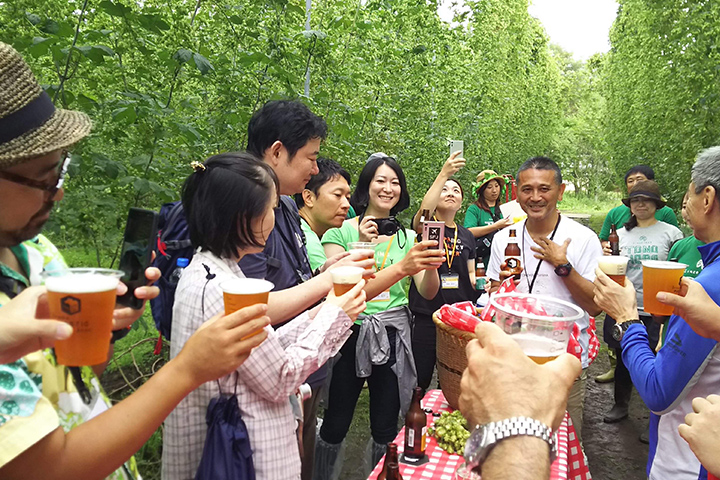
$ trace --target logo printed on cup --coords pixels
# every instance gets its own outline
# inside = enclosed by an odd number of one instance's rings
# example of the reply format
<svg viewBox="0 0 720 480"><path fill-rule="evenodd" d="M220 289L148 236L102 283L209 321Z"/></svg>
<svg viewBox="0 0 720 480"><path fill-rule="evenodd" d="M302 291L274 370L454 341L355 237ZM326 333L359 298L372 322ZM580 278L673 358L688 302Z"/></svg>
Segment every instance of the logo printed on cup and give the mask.
<svg viewBox="0 0 720 480"><path fill-rule="evenodd" d="M82 303L81 299L71 296L66 296L61 299L61 310L65 313L69 315L74 315L80 312Z"/></svg>

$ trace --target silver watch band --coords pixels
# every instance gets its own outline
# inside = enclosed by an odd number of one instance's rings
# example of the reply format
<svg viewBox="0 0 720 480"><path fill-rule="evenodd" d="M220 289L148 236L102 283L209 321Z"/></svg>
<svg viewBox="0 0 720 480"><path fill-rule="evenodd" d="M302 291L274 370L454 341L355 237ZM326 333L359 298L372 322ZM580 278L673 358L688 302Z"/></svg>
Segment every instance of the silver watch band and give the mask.
<svg viewBox="0 0 720 480"><path fill-rule="evenodd" d="M551 450L556 450L556 443L554 440L554 435L552 429L539 421L528 417L521 416L519 417L513 417L497 422L491 424L490 430L494 436L496 441L512 436L523 435L528 435L537 437L545 441L551 446Z"/></svg>

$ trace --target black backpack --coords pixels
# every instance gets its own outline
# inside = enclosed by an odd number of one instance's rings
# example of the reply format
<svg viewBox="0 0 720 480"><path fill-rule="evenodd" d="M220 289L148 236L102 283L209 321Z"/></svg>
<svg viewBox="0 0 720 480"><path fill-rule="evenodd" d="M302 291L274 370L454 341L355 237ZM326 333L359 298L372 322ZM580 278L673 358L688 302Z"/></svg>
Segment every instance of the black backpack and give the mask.
<svg viewBox="0 0 720 480"><path fill-rule="evenodd" d="M171 277L176 267L177 258L186 258L190 260L194 253L181 200L171 203L167 203L162 206L159 213L158 238L155 250L156 256L151 265L160 270L162 275L156 284L160 289L160 295L150 301L152 314L156 327L162 336L170 341L172 322L172 313L175 293L177 285L171 282Z"/></svg>

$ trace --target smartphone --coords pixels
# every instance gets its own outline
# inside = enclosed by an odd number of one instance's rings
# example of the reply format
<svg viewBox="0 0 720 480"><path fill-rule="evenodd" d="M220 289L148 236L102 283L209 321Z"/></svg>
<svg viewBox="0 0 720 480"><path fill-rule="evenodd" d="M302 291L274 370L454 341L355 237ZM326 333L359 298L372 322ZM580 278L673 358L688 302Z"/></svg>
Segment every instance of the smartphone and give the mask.
<svg viewBox="0 0 720 480"><path fill-rule="evenodd" d="M451 155L456 152L458 151L463 152L464 150L464 142L461 140L450 140L449 143L449 155Z"/></svg>
<svg viewBox="0 0 720 480"><path fill-rule="evenodd" d="M134 292L136 288L146 285L145 270L150 265L152 252L157 238L158 222L158 214L153 211L136 208L130 208L123 239L119 269L125 273L121 280L128 288L128 292L117 299L117 303L139 310L143 305L143 300L136 298Z"/></svg>
<svg viewBox="0 0 720 480"><path fill-rule="evenodd" d="M444 235L445 223L441 221L425 221L423 224L422 240L434 240L438 242L438 246L435 248L442 248Z"/></svg>

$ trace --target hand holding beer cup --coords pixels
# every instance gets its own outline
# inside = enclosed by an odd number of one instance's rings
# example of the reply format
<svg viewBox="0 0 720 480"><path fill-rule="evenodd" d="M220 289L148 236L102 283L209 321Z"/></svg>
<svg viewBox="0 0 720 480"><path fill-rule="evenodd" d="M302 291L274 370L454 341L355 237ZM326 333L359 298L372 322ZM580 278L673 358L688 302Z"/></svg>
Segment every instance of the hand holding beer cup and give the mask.
<svg viewBox="0 0 720 480"><path fill-rule="evenodd" d="M265 315L267 311L267 304L256 304L236 311L228 315L218 314L203 324L189 339L173 362L180 362L184 365L181 371L186 372L194 381L196 385L217 379L234 371L249 356L253 349L262 343L268 335L264 328L270 324L270 319ZM207 347L212 344L212 348Z"/></svg>
<svg viewBox="0 0 720 480"><path fill-rule="evenodd" d="M358 283L352 286L352 288L341 296L337 296L335 293L335 288L331 289L327 297L327 302L335 305L345 311L345 312L352 321L356 320L360 313L364 311L366 307L366 295L364 289L366 283L364 279L360 279ZM344 285L341 289L345 289Z"/></svg>
<svg viewBox="0 0 720 480"><path fill-rule="evenodd" d="M632 283L626 279L624 285L621 286L604 273L602 269L598 267L595 272L596 274L594 293L594 301L597 306L619 322L623 322L627 320L639 318L637 307L637 299L636 292Z"/></svg>
<svg viewBox="0 0 720 480"><path fill-rule="evenodd" d="M47 290L50 316L70 324L74 333L66 340L56 341L55 350L58 363L68 366L89 366L101 364L107 360L112 329L117 287L123 272L116 270L94 268L72 268L52 271L43 273Z"/></svg>
<svg viewBox="0 0 720 480"><path fill-rule="evenodd" d="M333 289L335 296L341 296L351 290L355 285L361 281L363 277L364 269L359 267L347 266L341 266L330 270L333 282Z"/></svg>
<svg viewBox="0 0 720 480"><path fill-rule="evenodd" d="M270 291L274 288L274 284L268 281L262 279L248 278L231 278L220 283L220 287L223 292L223 297L225 308L225 314L229 315L243 308L259 304L267 305ZM249 335L252 336L260 333L263 330L258 330Z"/></svg>

